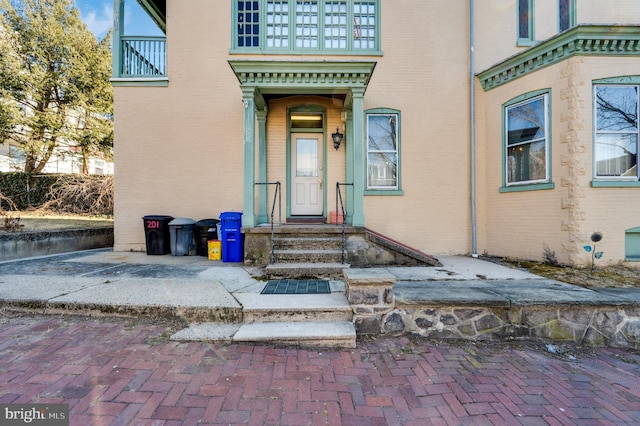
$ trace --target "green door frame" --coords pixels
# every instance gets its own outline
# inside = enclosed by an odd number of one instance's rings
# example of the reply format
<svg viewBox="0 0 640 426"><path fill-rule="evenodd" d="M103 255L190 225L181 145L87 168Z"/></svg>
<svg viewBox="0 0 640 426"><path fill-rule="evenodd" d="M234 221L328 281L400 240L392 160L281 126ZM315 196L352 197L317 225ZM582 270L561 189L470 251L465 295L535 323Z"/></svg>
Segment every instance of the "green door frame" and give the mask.
<svg viewBox="0 0 640 426"><path fill-rule="evenodd" d="M287 130L286 153L286 186L287 190L286 197L286 218L291 216L292 184L291 183L293 178L291 170L291 163L292 159L291 154L292 134L301 133L314 133L321 135L322 143L322 174L321 178L325 183L322 189L322 195L323 211L326 215L327 200L326 171L327 154L326 149L326 134L327 136L326 119L327 115L325 107L311 104L306 104L302 105L293 105L287 108ZM314 113L321 114L323 118L323 129L291 129L291 115L295 113Z"/></svg>
<svg viewBox="0 0 640 426"><path fill-rule="evenodd" d="M347 188L347 205L351 206L351 226L364 226L365 219L364 210L365 168L364 94L376 64L376 61L349 62L335 61L320 61L298 62L229 60L229 63L240 83L244 106L244 178L242 226L252 228L258 224L258 218L263 221L267 214L266 195L267 188L259 188L260 212L255 215L256 167L256 118L258 122L258 149L260 153L266 152L266 126L267 106L263 95L274 94L308 95L319 94L342 94L346 96L344 108L347 112L346 176L354 185ZM266 155L259 155L260 163L258 169L259 178L266 180Z"/></svg>

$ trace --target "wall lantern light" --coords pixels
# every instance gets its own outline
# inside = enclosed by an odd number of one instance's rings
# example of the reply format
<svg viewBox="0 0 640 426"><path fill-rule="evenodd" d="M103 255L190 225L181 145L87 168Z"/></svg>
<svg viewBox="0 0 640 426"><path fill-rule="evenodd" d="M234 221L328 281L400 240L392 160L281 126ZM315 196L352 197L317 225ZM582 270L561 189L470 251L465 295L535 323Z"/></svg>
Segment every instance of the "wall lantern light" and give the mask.
<svg viewBox="0 0 640 426"><path fill-rule="evenodd" d="M339 148L344 136L343 134L339 132L339 128L337 128L335 133L331 133L333 134L331 135L333 140L334 147L337 151Z"/></svg>

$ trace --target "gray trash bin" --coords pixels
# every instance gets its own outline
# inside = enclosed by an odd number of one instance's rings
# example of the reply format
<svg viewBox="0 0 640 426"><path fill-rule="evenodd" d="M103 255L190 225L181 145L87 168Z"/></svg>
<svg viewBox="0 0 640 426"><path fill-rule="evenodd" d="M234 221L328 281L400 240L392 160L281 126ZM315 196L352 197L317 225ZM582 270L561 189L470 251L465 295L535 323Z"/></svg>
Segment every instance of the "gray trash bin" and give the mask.
<svg viewBox="0 0 640 426"><path fill-rule="evenodd" d="M169 222L170 240L170 244L171 254L174 256L184 256L190 254L191 249L195 247L194 242L193 228L196 222L194 220L187 218L177 218Z"/></svg>

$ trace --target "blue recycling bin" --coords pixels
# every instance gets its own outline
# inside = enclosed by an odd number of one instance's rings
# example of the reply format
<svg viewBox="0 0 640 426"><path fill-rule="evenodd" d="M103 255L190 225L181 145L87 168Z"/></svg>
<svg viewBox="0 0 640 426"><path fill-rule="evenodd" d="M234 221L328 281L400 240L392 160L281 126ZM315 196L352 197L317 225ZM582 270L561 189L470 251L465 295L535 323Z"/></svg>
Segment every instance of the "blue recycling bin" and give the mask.
<svg viewBox="0 0 640 426"><path fill-rule="evenodd" d="M223 262L243 262L243 236L241 233L241 223L242 213L236 212L224 212L220 214L222 249L222 258Z"/></svg>

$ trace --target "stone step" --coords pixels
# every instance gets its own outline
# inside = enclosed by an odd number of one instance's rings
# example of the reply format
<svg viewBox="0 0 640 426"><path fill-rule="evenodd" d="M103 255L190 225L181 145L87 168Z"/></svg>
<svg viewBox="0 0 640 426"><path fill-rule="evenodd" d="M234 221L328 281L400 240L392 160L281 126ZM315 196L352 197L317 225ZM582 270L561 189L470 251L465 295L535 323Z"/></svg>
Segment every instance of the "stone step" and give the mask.
<svg viewBox="0 0 640 426"><path fill-rule="evenodd" d="M334 236L317 236L315 235L311 237L307 236L274 237L274 243L275 247L282 250L287 249L304 249L308 250L313 249L327 249L342 250L342 238Z"/></svg>
<svg viewBox="0 0 640 426"><path fill-rule="evenodd" d="M309 347L336 348L356 348L356 332L353 323L349 321L320 321L318 322L279 322L242 324L233 337L233 342L245 342L294 345Z"/></svg>
<svg viewBox="0 0 640 426"><path fill-rule="evenodd" d="M325 294L290 294L286 295L274 294L236 293L236 298L243 307L243 323L298 321L351 321L353 312L343 292Z"/></svg>
<svg viewBox="0 0 640 426"><path fill-rule="evenodd" d="M236 342L282 344L309 347L356 348L356 332L354 324L350 321L316 321L314 322L279 322L246 324L208 323L193 323L187 328L180 330L170 337L170 341L190 342L195 341L213 343L232 343Z"/></svg>
<svg viewBox="0 0 640 426"><path fill-rule="evenodd" d="M280 250L276 249L274 252L275 261L279 263L295 263L299 262L318 263L340 263L342 259L342 249L300 250L301 249L292 250L294 249Z"/></svg>
<svg viewBox="0 0 640 426"><path fill-rule="evenodd" d="M295 262L289 263L276 263L265 266L265 275L270 278L319 278L332 277L341 278L344 270L350 268L350 265L337 262L327 263Z"/></svg>

